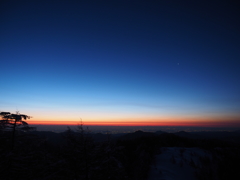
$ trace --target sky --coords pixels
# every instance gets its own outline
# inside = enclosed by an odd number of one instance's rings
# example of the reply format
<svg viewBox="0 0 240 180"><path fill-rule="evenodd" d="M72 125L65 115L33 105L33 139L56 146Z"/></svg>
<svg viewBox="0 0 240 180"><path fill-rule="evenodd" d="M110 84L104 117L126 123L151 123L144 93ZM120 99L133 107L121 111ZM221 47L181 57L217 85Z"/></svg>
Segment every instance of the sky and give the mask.
<svg viewBox="0 0 240 180"><path fill-rule="evenodd" d="M10 0L2 0L0 6L0 59L1 63L0 80L0 111L19 112L33 117L27 122L35 124L77 124L81 118L84 124L95 125L127 125L212 126L240 126L240 26L239 22L240 12L240 3L235 1L190 1L164 0L160 1L130 0L81 0L77 1L49 0L28 0L24 1Z"/></svg>

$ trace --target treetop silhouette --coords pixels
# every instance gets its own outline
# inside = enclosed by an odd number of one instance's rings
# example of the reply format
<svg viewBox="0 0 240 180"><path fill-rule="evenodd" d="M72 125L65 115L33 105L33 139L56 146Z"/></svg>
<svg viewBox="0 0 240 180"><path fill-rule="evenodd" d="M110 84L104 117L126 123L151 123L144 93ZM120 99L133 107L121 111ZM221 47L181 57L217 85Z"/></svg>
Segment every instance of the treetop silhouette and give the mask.
<svg viewBox="0 0 240 180"><path fill-rule="evenodd" d="M0 127L2 131L12 131L12 148L14 147L15 141L15 135L16 131L21 130L27 131L35 129L34 127L29 127L28 122L27 124L26 120L31 118L30 116L23 114L18 113L20 112L16 112L16 114L13 114L9 112L0 112L0 116L3 118L0 121Z"/></svg>

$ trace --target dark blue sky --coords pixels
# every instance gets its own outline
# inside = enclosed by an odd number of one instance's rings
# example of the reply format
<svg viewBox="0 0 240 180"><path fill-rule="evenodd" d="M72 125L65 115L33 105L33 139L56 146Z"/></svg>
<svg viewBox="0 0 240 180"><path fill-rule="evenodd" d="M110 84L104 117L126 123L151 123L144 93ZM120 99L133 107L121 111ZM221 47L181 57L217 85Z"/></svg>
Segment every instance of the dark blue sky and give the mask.
<svg viewBox="0 0 240 180"><path fill-rule="evenodd" d="M36 120L51 120L55 119L68 120L78 120L81 116L86 122L94 121L153 122L164 122L176 119L201 119L208 120L217 119L222 121L230 119L238 120L240 116L240 45L239 4L234 1L179 1L175 0L155 1L127 1L123 0L107 1L18 1L5 0L1 1L0 18L1 26L0 30L1 88L0 110L9 111L19 110L34 116Z"/></svg>

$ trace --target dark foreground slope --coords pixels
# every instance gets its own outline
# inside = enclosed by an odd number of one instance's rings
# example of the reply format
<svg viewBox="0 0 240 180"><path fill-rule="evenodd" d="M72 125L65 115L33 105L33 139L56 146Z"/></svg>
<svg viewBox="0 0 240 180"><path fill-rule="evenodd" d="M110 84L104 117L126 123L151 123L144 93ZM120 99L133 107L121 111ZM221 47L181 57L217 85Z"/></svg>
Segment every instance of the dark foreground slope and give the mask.
<svg viewBox="0 0 240 180"><path fill-rule="evenodd" d="M149 178L149 172L151 167L154 163L157 156L165 153L163 148L170 147L178 148L180 155L188 152L187 148L190 148L193 155L195 153L193 149L201 149L211 155L200 158L198 165L193 161L187 161L194 169L194 175L196 179L232 179L240 178L239 170L240 164L240 137L238 132L229 133L209 132L188 133L188 132L169 133L161 132L152 133L139 131L132 133L122 135L100 134L92 134L87 130L81 129L77 132L70 131L70 129L63 133L43 132L36 131L27 133L23 132L18 132L14 149L11 149L11 133L7 132L1 132L0 145L0 175L2 180L21 179L29 180L36 179L46 179L51 180L58 179L62 180L75 179L134 179L143 180Z"/></svg>

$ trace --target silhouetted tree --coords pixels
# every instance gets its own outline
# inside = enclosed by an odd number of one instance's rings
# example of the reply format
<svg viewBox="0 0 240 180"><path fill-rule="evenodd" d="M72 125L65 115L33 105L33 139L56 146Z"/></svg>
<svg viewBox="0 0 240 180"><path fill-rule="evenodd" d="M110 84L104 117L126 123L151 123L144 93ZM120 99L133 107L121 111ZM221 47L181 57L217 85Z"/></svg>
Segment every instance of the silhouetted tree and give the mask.
<svg viewBox="0 0 240 180"><path fill-rule="evenodd" d="M13 114L9 112L0 112L0 116L3 118L0 121L0 126L2 131L12 131L12 149L14 148L15 140L15 135L17 130L22 130L27 131L36 128L30 127L26 121L28 119L30 119L30 116L25 115L18 112L15 113L17 114Z"/></svg>
<svg viewBox="0 0 240 180"><path fill-rule="evenodd" d="M92 163L93 165L94 147L94 142L92 138L91 134L88 128L83 128L83 123L79 124L76 131L71 130L69 126L67 131L66 132L66 137L68 145L65 154L67 157L67 161L70 167L71 167L71 171L73 172L75 180L80 178L88 180L90 178L89 176L91 171Z"/></svg>

